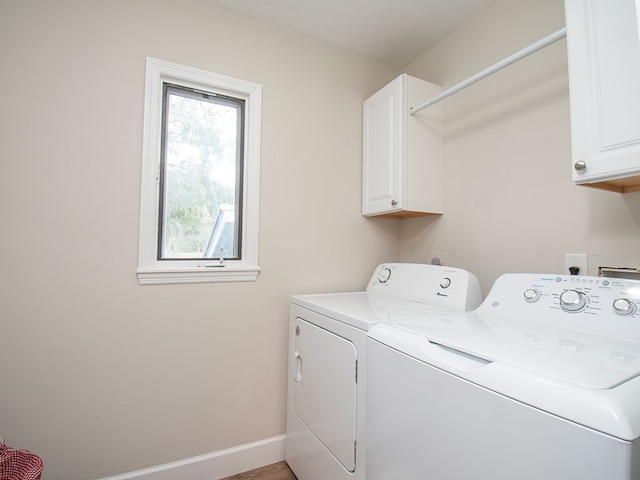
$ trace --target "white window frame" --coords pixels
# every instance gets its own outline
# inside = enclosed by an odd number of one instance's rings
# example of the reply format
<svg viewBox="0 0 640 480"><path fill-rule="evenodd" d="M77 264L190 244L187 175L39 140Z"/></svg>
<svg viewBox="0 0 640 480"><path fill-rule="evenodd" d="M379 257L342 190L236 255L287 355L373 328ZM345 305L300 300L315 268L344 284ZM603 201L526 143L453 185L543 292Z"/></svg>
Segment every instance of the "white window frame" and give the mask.
<svg viewBox="0 0 640 480"><path fill-rule="evenodd" d="M139 248L137 276L140 285L190 283L255 281L260 270L258 263L259 193L260 168L261 85L149 57L146 62L146 72L143 140ZM239 260L224 260L222 266L218 260L161 260L157 258L158 244L161 149L163 83L170 83L206 91L212 91L245 100L245 129L243 195L241 254Z"/></svg>

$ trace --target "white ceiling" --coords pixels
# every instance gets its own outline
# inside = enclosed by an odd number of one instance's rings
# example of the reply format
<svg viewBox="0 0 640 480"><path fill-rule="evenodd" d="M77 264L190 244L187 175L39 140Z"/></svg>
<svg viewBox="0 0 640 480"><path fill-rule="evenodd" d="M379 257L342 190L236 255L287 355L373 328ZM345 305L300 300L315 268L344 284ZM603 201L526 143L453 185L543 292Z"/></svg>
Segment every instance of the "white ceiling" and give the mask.
<svg viewBox="0 0 640 480"><path fill-rule="evenodd" d="M321 42L342 48L376 59L401 68L425 51L445 35L478 14L496 0L207 0L212 3L279 26L285 29L314 39Z"/></svg>

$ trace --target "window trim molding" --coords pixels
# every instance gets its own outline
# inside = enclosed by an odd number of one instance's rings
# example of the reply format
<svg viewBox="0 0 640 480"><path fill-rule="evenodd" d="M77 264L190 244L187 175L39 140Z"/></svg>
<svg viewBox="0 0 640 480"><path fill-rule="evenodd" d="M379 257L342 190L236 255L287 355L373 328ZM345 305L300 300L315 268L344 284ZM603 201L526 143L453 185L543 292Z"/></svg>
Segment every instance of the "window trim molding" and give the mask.
<svg viewBox="0 0 640 480"><path fill-rule="evenodd" d="M256 281L260 269L258 262L259 204L261 121L261 85L198 69L147 57L146 62L140 215L138 268L137 275L140 285L190 283ZM245 99L245 136L243 190L244 198L243 205L242 252L240 260L225 260L223 266L212 260L157 260L158 235L160 150L162 119L162 87L164 82L174 83L204 90L214 90L232 96Z"/></svg>

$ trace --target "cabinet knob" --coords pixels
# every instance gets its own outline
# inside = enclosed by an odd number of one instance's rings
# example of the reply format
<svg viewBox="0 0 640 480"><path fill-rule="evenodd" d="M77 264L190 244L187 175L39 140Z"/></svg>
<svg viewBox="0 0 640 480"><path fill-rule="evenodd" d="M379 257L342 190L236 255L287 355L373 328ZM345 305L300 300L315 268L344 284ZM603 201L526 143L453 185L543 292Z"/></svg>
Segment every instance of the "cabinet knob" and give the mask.
<svg viewBox="0 0 640 480"><path fill-rule="evenodd" d="M583 161L577 161L574 165L574 169L577 171L581 171L586 170L587 166L585 162Z"/></svg>
<svg viewBox="0 0 640 480"><path fill-rule="evenodd" d="M391 200L391 205L395 207L395 205L396 207L398 202L395 200Z"/></svg>

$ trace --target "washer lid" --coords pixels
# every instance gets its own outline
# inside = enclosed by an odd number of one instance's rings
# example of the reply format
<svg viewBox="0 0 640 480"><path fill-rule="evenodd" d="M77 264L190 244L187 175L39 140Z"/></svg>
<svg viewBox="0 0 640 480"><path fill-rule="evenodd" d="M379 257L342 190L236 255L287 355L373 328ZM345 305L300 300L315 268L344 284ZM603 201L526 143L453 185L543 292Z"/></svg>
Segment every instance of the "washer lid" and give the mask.
<svg viewBox="0 0 640 480"><path fill-rule="evenodd" d="M481 314L452 313L428 318L377 324L368 333L369 339L383 344L411 358L522 403L626 441L635 441L640 435L640 343L616 340L589 334L580 334L567 330Z"/></svg>
<svg viewBox="0 0 640 480"><path fill-rule="evenodd" d="M400 321L394 324L399 330L423 337L431 343L440 345L457 352L475 357L489 363L500 363L534 372L583 387L594 389L611 389L640 375L640 343L615 339L485 314L452 314L420 319Z"/></svg>
<svg viewBox="0 0 640 480"><path fill-rule="evenodd" d="M291 303L295 304L337 320L357 328L367 331L374 325L378 323L414 318L434 314L440 314L448 310L444 308L368 292L349 292L345 293L297 295L291 296Z"/></svg>

